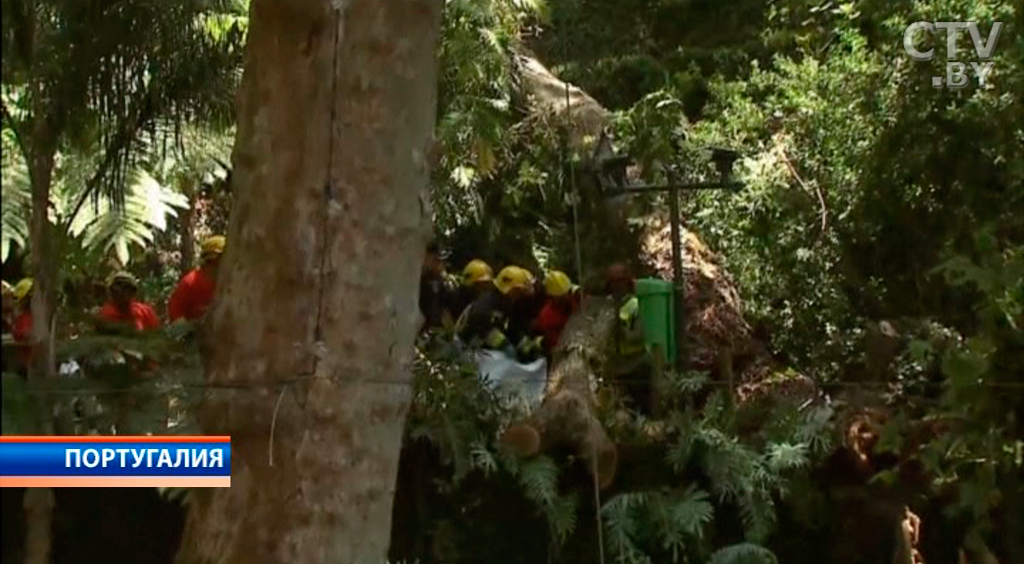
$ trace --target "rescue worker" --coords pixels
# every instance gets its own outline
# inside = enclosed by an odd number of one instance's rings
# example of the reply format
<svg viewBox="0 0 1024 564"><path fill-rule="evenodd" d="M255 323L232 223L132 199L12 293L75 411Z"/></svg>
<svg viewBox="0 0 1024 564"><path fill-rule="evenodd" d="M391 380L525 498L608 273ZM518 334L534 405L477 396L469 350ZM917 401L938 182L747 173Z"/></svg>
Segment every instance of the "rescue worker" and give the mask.
<svg viewBox="0 0 1024 564"><path fill-rule="evenodd" d="M21 369L27 370L32 358L31 336L33 323L31 308L31 301L34 282L32 278L23 278L13 288L11 294L15 301L15 313L12 324L11 330L14 342L19 347L18 360Z"/></svg>
<svg viewBox="0 0 1024 564"><path fill-rule="evenodd" d="M460 288L456 294L453 312L460 316L466 309L471 304L482 294L494 289L494 277L492 268L485 262L479 259L473 259L463 268Z"/></svg>
<svg viewBox="0 0 1024 564"><path fill-rule="evenodd" d="M208 238L201 244L201 265L186 274L181 280L171 296L168 306L168 318L172 322L182 319L190 321L195 321L203 316L211 303L214 296L218 268L220 259L226 246L226 240L224 236L216 235Z"/></svg>
<svg viewBox="0 0 1024 564"><path fill-rule="evenodd" d="M96 321L98 332L116 334L144 332L158 329L160 324L156 313L153 307L137 299L138 291L138 281L131 273L120 271L111 276L107 284L109 299L99 310ZM166 405L159 405L165 398L144 394L135 394L127 390L104 396L102 403L110 411L117 434L138 434L144 432L144 428L137 428L132 414L142 411L148 412L166 409ZM156 361L140 352L119 346L113 347L123 362L115 362L104 367L105 378L112 378L117 387L129 387L138 379L156 374ZM101 359L99 365L107 364L106 359Z"/></svg>
<svg viewBox="0 0 1024 564"><path fill-rule="evenodd" d="M438 327L454 328L452 309L455 305L456 294L458 287L456 280L446 272L439 248L436 243L430 243L427 248L421 273L419 303L420 311L424 318L424 322L421 330L427 330Z"/></svg>
<svg viewBox="0 0 1024 564"><path fill-rule="evenodd" d="M528 309L521 307L533 298L534 278L530 272L517 266L508 266L503 269L493 283L492 288L485 289L460 317L457 327L457 333L462 340L493 350L500 350L522 362L533 360L541 353L541 338L531 335L531 321L528 316Z"/></svg>
<svg viewBox="0 0 1024 564"><path fill-rule="evenodd" d="M544 293L546 297L545 303L533 324L534 331L542 336L545 353L550 361L551 354L558 342L560 335L569 319L579 308L579 288L572 283L568 275L563 272L555 270L547 273L544 278L543 283Z"/></svg>
<svg viewBox="0 0 1024 564"><path fill-rule="evenodd" d="M622 384L635 409L646 414L651 413L651 387L652 365L645 345L642 325L639 321L639 302L635 292L636 281L628 267L621 264L616 264L608 269L606 279L606 290L613 298L618 308L618 321L614 334L615 356L611 363L611 375Z"/></svg>
<svg viewBox="0 0 1024 564"><path fill-rule="evenodd" d="M98 324L101 329L112 330L120 330L127 328L137 331L153 330L159 328L159 321L154 309L150 305L136 299L138 292L138 280L131 274L123 271L113 274L108 283L109 301L100 308L98 315Z"/></svg>

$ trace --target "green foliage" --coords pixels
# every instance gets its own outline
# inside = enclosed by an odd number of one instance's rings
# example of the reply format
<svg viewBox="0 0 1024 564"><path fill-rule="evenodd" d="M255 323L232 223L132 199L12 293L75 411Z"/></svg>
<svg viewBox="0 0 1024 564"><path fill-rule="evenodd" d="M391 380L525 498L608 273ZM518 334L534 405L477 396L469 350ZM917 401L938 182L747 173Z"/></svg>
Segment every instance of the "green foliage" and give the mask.
<svg viewBox="0 0 1024 564"><path fill-rule="evenodd" d="M0 132L2 147L2 156L0 156L0 185L2 185L3 195L0 205L0 261L6 262L10 252L12 244L25 249L29 234L28 219L30 215L31 203L28 173L20 154L13 131L5 126Z"/></svg>
<svg viewBox="0 0 1024 564"><path fill-rule="evenodd" d="M719 512L739 512L751 543L764 543L773 530L777 500L788 498L795 484L801 484L808 469L832 451L830 409L822 405L800 410L792 406L778 405L768 417L772 423L757 435L741 439L736 430L745 415L717 395L699 412L676 412L668 422L666 458L679 480L658 489L626 490L606 499L600 512L607 551L618 562L707 562L721 545L717 533ZM568 488L563 481L569 463L545 455L521 461L503 451L496 441L498 430L517 416L501 399L482 387L472 366L464 364L457 349L441 334L432 334L421 340L415 365L416 391L408 431L411 442L426 437L438 449L444 467L435 485L450 504L509 503L497 497L509 484L539 512L547 526L551 545L562 548L590 524L585 502L593 496L592 485ZM766 551L739 545L714 557L753 562ZM691 375L675 379L677 394L687 395L699 390L706 379ZM631 426L614 426L617 442L636 441L640 435ZM473 524L465 523L467 538L472 537Z"/></svg>
<svg viewBox="0 0 1024 564"><path fill-rule="evenodd" d="M2 423L0 429L4 435L17 435L22 434L29 435L41 433L44 428L38 410L38 405L32 401L25 379L15 374L3 373L2 378L2 387L3 391L2 404Z"/></svg>
<svg viewBox="0 0 1024 564"><path fill-rule="evenodd" d="M705 528L714 521L714 508L706 491L691 487L684 491L672 492L668 491L619 494L607 502L602 509L602 519L605 525L608 542L617 562L652 562L651 557L643 547L653 547L658 551L668 551L672 562L689 561L685 555L703 540Z"/></svg>
<svg viewBox="0 0 1024 564"><path fill-rule="evenodd" d="M777 564L778 560L772 552L763 547L756 545L744 543L727 547L715 552L712 556L708 564Z"/></svg>
<svg viewBox="0 0 1024 564"><path fill-rule="evenodd" d="M775 407L767 419L771 423L757 435L741 440L735 427L743 414L727 407L721 395L717 393L709 400L700 417L679 413L673 422L678 437L667 453L668 461L679 471L696 468L708 478L710 491L722 502L733 504L739 509L749 541L764 543L772 531L776 520L775 499L789 495L791 479L803 477L803 472L832 451L828 425L831 409L823 406L804 411L786 405Z"/></svg>
<svg viewBox="0 0 1024 564"><path fill-rule="evenodd" d="M478 186L495 174L499 162L508 150L511 138L508 131L515 121L512 98L514 83L514 50L519 44L520 25L527 17L543 4L539 2L508 2L492 0L453 0L446 3L440 50L439 121L436 134L445 151L435 175L433 198L438 224L449 228L481 219L484 212Z"/></svg>
<svg viewBox="0 0 1024 564"><path fill-rule="evenodd" d="M774 442L770 440L742 440L729 429L738 415L714 397L700 415L679 413L673 421L671 434L677 437L668 448L667 459L680 474L704 476L707 490L692 485L686 488L620 494L607 502L602 511L609 545L618 562L703 562L710 556L712 562L757 562L759 557L775 561L771 552L757 544L736 545L714 553L706 530L714 525L716 513L729 507L737 508L742 519L748 541L763 544L774 529L776 518L776 500L790 496L790 481L806 476L802 472L831 450L814 446L826 432L824 411L802 414L791 408L778 408L772 417L777 421L788 421L767 434L784 434L790 438L807 437L805 442Z"/></svg>
<svg viewBox="0 0 1024 564"><path fill-rule="evenodd" d="M80 265L88 269L100 263L102 258L114 257L123 265L128 265L133 255L152 245L158 233L167 229L168 219L176 216L179 210L189 205L187 199L175 190L160 183L146 170L135 167L126 173L121 205L104 195L78 207L85 195L87 176L94 167L99 155L59 155L55 181L51 193L51 221L66 228L72 245L82 253L85 264ZM3 209L5 227L2 241L5 254L13 245L25 251L30 251L27 235L27 226L31 216L30 191L25 163L15 151L9 170L6 166L5 175ZM75 267L69 263L64 271L69 274Z"/></svg>
<svg viewBox="0 0 1024 564"><path fill-rule="evenodd" d="M113 254L124 265L130 258L130 247L152 246L155 232L166 228L166 219L185 204L185 199L167 187L174 184L153 179L162 175L169 144L182 145L182 124L203 122L203 127L221 131L232 122L234 90L241 76L241 58L246 26L247 2L232 0L175 2L172 6L147 0L70 2L54 0L31 3L4 1L3 36L4 215L3 252L5 259L13 243L23 251L28 248L26 218L32 213L28 195L30 175L25 163L46 162L48 154L58 154L55 171L34 170L42 180L53 172L51 185L37 185L55 203L51 219L60 225L55 253L62 256ZM64 232L72 235L71 241L62 240ZM47 128L34 127L45 120Z"/></svg>

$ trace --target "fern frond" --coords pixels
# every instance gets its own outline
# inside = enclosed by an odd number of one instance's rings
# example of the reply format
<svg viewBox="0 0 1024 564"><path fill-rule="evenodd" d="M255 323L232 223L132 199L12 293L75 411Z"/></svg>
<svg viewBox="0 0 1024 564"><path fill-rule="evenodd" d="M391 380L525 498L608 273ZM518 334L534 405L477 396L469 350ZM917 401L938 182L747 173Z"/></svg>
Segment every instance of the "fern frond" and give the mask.
<svg viewBox="0 0 1024 564"><path fill-rule="evenodd" d="M778 472L805 467L809 462L807 455L807 445L800 443L795 444L783 443L774 443L768 446L768 451L766 455L766 463L769 470L773 472Z"/></svg>
<svg viewBox="0 0 1024 564"><path fill-rule="evenodd" d="M810 409L804 416L795 436L797 440L808 444L810 451L816 455L820 455L830 451L833 447L833 438L830 432L830 426L835 409L827 405L821 405Z"/></svg>
<svg viewBox="0 0 1024 564"><path fill-rule="evenodd" d="M601 518L606 534L606 540L617 563L624 564L642 564L649 563L650 559L645 555L636 544L634 540L637 534L638 516L638 510L647 506L651 503L652 495L646 492L631 492L617 495L603 505L601 512Z"/></svg>
<svg viewBox="0 0 1024 564"><path fill-rule="evenodd" d="M709 564L778 564L778 559L769 549L755 544L747 543L743 543L726 547L715 552L709 560Z"/></svg>
<svg viewBox="0 0 1024 564"><path fill-rule="evenodd" d="M553 538L559 544L564 543L574 531L577 524L577 516L578 500L575 495L570 495L557 498L554 501L546 510L545 512Z"/></svg>
<svg viewBox="0 0 1024 564"><path fill-rule="evenodd" d="M751 491L737 499L747 538L755 542L763 542L771 534L776 522L776 515L774 501L769 493L762 491Z"/></svg>
<svg viewBox="0 0 1024 564"><path fill-rule="evenodd" d="M485 475L490 475L498 469L498 462L494 455L486 447L482 442L477 442L470 446L470 454L473 467L481 469Z"/></svg>
<svg viewBox="0 0 1024 564"><path fill-rule="evenodd" d="M708 493L692 485L685 493L683 499L670 505L668 509L668 514L672 527L689 535L697 537L702 536L702 528L714 519L714 506L710 503Z"/></svg>
<svg viewBox="0 0 1024 564"><path fill-rule="evenodd" d="M2 132L2 149L3 153L0 157L0 186L2 190L2 198L0 198L0 250L0 261L6 261L12 245L25 249L28 241L29 219L31 212L31 190L27 166L14 139L14 132L5 127Z"/></svg>
<svg viewBox="0 0 1024 564"><path fill-rule="evenodd" d="M557 495L558 467L552 459L546 456L539 456L521 465L518 480L523 487L527 497L542 507L546 507L552 504Z"/></svg>

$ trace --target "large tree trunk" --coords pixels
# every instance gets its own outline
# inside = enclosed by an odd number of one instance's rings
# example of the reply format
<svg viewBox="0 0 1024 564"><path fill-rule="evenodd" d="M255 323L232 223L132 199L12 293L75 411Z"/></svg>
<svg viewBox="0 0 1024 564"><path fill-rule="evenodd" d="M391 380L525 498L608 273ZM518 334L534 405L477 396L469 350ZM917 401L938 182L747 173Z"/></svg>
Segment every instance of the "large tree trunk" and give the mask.
<svg viewBox="0 0 1024 564"><path fill-rule="evenodd" d="M55 503L54 493L51 488L26 488L24 493L23 506L26 522L26 531L23 560L25 564L49 564L52 559L52 529L53 511Z"/></svg>
<svg viewBox="0 0 1024 564"><path fill-rule="evenodd" d="M56 301L56 286L57 262L53 247L53 226L49 219L50 194L59 130L51 120L40 87L37 83L33 90L36 102L27 145L29 154L25 155L29 168L32 197L32 209L30 233L33 285L31 301L32 320L31 341L31 360L28 370L30 387L38 387L42 381L53 376L55 372L53 337L53 320ZM26 539L25 564L49 564L51 560L52 542L52 523L54 496L50 488L29 488L25 490L24 505L26 520ZM38 420L42 425L41 434L51 434L53 428L52 409L45 395L39 394L35 399Z"/></svg>
<svg viewBox="0 0 1024 564"><path fill-rule="evenodd" d="M199 490L194 497L179 559L182 564L324 563L383 564L387 554L394 487L405 419L411 398L409 362L416 332L418 282L429 219L424 212L428 171L424 158L431 142L436 100L436 45L442 5L441 0L255 0L252 7L244 77L239 96L239 126L233 161L235 200L211 324L213 348L207 366L208 391L198 416L205 432L232 435L233 477L231 489Z"/></svg>

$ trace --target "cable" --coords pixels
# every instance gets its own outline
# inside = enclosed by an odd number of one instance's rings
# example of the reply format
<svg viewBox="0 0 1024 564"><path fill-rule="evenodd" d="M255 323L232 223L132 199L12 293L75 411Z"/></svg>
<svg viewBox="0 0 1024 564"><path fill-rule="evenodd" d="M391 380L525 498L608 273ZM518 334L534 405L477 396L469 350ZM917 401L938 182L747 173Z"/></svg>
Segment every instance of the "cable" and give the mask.
<svg viewBox="0 0 1024 564"><path fill-rule="evenodd" d="M160 382L178 389L196 389L200 390L213 389L243 391L262 391L312 380L394 386L415 386L414 377L405 379L367 378L352 376L325 376L306 375L291 378L231 383L218 383ZM153 394L159 391L139 388L142 383L159 381L143 379L139 385L121 388L101 387L86 387L70 389L25 389L24 393L43 395L122 394ZM887 382L834 382L836 383L818 383L818 388L838 388L861 389L891 388L898 384ZM1024 390L1024 382L979 382L958 387L974 389L989 389ZM616 378L604 378L603 383L613 385L650 383L649 379L635 378L622 379ZM502 379L526 383L538 383L547 381L547 376L512 376ZM725 380L707 380L700 382L699 387L728 387L735 384ZM944 386L946 382L914 382L909 385L939 387ZM915 395L904 394L910 397L919 397Z"/></svg>

